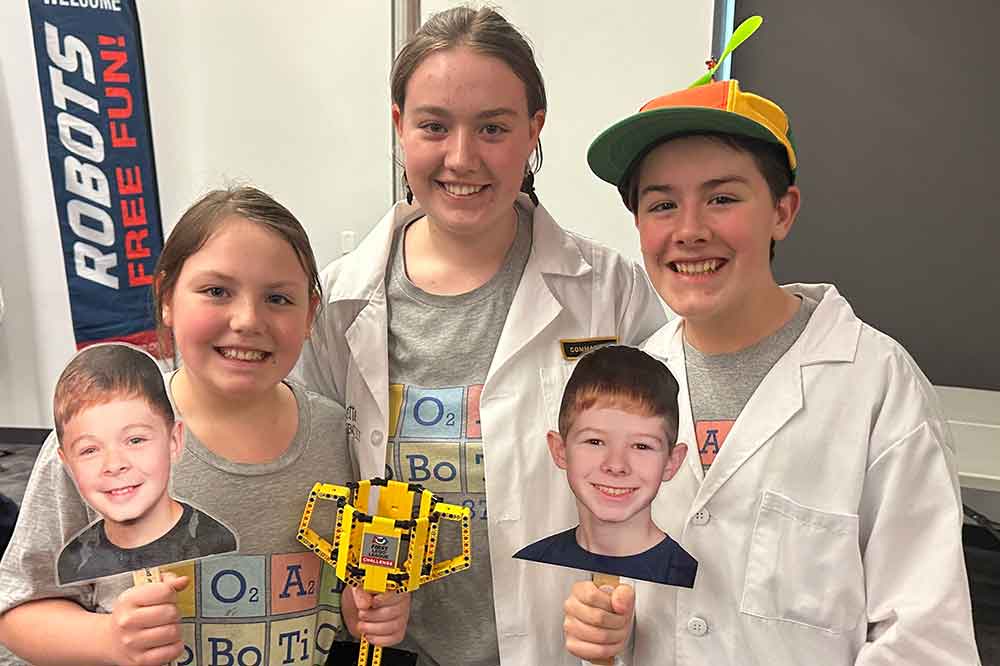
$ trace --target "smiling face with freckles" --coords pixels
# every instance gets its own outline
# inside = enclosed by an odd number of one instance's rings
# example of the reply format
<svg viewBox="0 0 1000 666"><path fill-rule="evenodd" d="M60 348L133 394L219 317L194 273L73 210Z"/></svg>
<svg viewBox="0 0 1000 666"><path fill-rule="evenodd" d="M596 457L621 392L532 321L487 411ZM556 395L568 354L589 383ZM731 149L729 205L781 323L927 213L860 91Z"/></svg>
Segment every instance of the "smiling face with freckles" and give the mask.
<svg viewBox="0 0 1000 666"><path fill-rule="evenodd" d="M457 47L430 53L415 70L406 85L405 108L393 105L392 118L404 153L407 181L429 220L440 229L458 236L494 233L505 223L514 223L513 203L520 189L528 159L537 144L545 115L542 110L529 114L525 85L508 65L499 59L481 54L467 47Z"/></svg>
<svg viewBox="0 0 1000 666"><path fill-rule="evenodd" d="M632 410L600 403L579 411L564 438L554 431L548 432L548 444L554 461L558 467L566 470L568 482L576 498L582 528L589 532L612 524L626 540L633 533L637 540L645 538L652 524L650 506L662 483L673 477L687 452L684 444L672 445L663 416L643 416Z"/></svg>
<svg viewBox="0 0 1000 666"><path fill-rule="evenodd" d="M747 336L749 343L775 329L787 312L785 297L775 281L770 264L770 241L786 238L799 208L799 190L793 185L776 202L753 156L710 137L690 136L668 141L652 150L639 165L636 219L646 269L656 290L673 311L686 319L686 331L730 331Z"/></svg>

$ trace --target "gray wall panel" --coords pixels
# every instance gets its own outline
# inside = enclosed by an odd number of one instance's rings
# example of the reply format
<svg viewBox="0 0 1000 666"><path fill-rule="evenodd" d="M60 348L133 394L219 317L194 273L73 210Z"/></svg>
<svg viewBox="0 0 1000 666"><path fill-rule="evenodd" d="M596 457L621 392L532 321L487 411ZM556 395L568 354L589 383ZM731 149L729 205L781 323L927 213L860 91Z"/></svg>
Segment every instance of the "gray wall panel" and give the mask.
<svg viewBox="0 0 1000 666"><path fill-rule="evenodd" d="M733 55L732 74L746 88L777 100L790 115L798 148L804 207L789 239L778 246L774 269L779 281L823 281L837 284L862 318L902 342L935 384L998 390L1000 386L1000 308L996 307L1000 278L1000 210L995 162L1000 154L998 77L990 51L992 33L1000 23L1000 4L992 0L963 0L947 3L920 3L904 0L842 0L838 2L787 2L780 0L736 0L735 24L756 13L765 16L763 27Z"/></svg>

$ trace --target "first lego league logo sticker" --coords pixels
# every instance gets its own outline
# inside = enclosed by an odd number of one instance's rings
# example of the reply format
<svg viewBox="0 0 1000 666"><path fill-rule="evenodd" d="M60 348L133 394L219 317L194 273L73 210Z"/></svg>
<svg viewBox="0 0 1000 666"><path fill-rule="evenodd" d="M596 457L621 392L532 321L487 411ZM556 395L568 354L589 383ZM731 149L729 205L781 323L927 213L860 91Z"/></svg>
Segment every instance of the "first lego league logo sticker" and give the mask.
<svg viewBox="0 0 1000 666"><path fill-rule="evenodd" d="M395 567L398 554L399 538L375 534L364 534L363 539L361 556L360 560L361 564L368 564L386 567Z"/></svg>

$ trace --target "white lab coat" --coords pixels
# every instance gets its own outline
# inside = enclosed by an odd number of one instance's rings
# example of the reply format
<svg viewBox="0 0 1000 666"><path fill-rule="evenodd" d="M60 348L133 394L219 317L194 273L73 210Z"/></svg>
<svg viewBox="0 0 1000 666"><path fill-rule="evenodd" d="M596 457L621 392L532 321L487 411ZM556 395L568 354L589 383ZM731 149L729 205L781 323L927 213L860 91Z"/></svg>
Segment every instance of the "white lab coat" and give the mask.
<svg viewBox="0 0 1000 666"><path fill-rule="evenodd" d="M577 523L576 503L563 474L552 462L545 441L546 430L556 427L562 389L574 365L562 356L560 340L617 336L622 343L638 344L666 322L664 311L641 268L611 250L560 228L542 207L533 207L523 195L519 202L533 213L533 246L509 312L482 391L480 405L484 449L490 547L500 655L503 664L579 664L563 648L562 605L574 581L585 578L581 572L511 559L516 550L545 536L568 528ZM398 203L353 252L332 263L322 274L325 302L297 370L308 387L343 403L347 409L349 438L362 477L384 476L388 422L387 321L385 275L394 230L423 214L415 207Z"/></svg>
<svg viewBox="0 0 1000 666"><path fill-rule="evenodd" d="M708 473L703 475L697 451L684 362L681 321L672 321L642 346L665 360L679 381L680 440L689 443L689 456L674 479L664 484L653 504L653 518L700 562L694 590L639 584L635 664L798 666L804 664L942 666L978 664L961 540L962 515L953 444L933 388L905 350L892 339L860 321L833 286L792 284L785 289L820 301L802 335L765 377L740 414Z"/></svg>

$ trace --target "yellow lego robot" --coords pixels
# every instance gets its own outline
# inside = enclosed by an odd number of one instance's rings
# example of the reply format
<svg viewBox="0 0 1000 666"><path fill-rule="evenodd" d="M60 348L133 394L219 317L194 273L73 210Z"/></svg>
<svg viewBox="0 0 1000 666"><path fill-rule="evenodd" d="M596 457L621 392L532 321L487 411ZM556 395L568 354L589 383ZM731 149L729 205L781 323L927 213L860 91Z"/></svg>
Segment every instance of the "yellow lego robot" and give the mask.
<svg viewBox="0 0 1000 666"><path fill-rule="evenodd" d="M371 593L414 591L422 585L469 567L471 562L470 523L470 508L445 503L418 484L375 478L342 486L316 482L309 495L298 530L298 539L334 569L338 578L345 583ZM440 519L460 522L462 552L450 559L434 563ZM338 505L332 541L327 541L309 526L317 500L332 500ZM381 647L371 645L362 637L357 666L381 666ZM400 564L400 550L406 554Z"/></svg>

